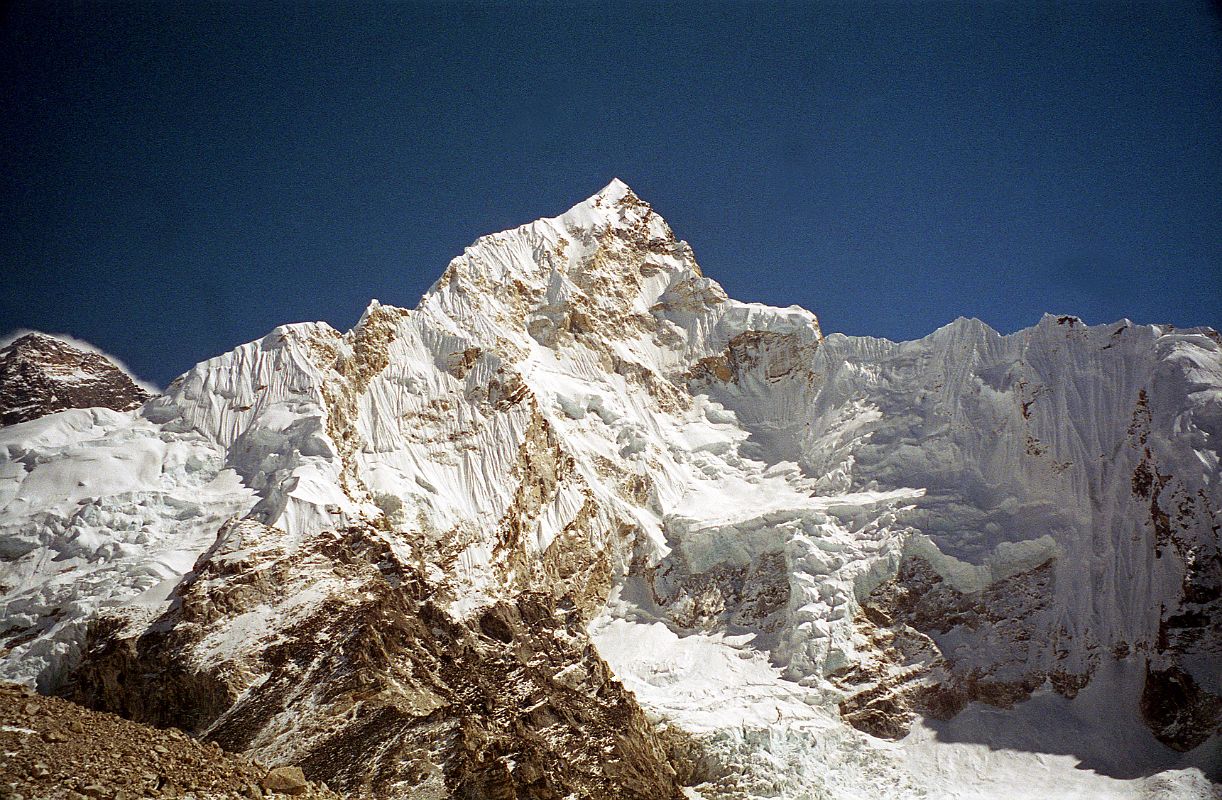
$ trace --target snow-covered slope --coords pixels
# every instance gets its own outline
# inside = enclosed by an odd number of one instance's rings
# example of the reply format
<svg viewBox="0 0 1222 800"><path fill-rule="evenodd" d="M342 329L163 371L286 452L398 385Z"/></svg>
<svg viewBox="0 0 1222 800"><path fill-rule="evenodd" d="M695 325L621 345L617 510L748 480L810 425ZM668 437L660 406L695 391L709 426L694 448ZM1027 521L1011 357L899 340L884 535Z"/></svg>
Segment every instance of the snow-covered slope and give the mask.
<svg viewBox="0 0 1222 800"><path fill-rule="evenodd" d="M460 796L510 784L523 796L662 796L679 784L711 797L989 796L1020 774L1035 796L1207 794L1220 749L1219 461L1222 445L1222 349L1214 332L1049 318L1007 337L962 319L915 343L822 334L810 312L731 301L651 208L618 181L561 216L482 238L454 260L413 311L373 303L347 334L320 323L290 325L193 368L137 412L68 411L0 430L3 674L156 722L184 725L236 747L303 762L334 786L386 796ZM1125 730L1110 749L1014 735L1041 715L1094 736ZM1121 699L1094 725L1106 693Z"/></svg>

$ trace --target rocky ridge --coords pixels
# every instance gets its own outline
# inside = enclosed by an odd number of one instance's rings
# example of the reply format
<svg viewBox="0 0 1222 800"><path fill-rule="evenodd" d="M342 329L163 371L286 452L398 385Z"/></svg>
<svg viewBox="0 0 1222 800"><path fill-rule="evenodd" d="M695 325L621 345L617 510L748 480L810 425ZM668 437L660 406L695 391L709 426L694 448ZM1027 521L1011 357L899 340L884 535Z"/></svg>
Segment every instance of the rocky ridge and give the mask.
<svg viewBox="0 0 1222 800"><path fill-rule="evenodd" d="M639 708L590 645L574 598L527 592L484 609L478 617L457 621L432 598L437 590L412 563L402 562L379 529L357 527L321 534L289 554L276 546L277 532L251 520L229 524L177 591L168 613L127 635L123 616L102 617L90 631L91 647L69 686L73 699L161 726L175 726L232 750L292 761L346 794L377 797L676 797L675 775L661 742ZM297 592L314 595L307 606Z"/></svg>

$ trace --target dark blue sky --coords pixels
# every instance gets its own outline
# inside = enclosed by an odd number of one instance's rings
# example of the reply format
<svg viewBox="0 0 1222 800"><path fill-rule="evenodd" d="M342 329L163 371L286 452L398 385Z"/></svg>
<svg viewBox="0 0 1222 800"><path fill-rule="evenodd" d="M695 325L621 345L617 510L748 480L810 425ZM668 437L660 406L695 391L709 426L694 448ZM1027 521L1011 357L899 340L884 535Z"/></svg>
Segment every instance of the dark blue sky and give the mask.
<svg viewBox="0 0 1222 800"><path fill-rule="evenodd" d="M654 7L650 4L474 7L454 5L17 3L6 9L0 41L0 330L29 326L90 339L157 383L284 322L321 319L350 328L370 297L409 308L461 248L480 235L560 212L619 175L693 244L704 270L740 299L807 306L829 330L913 339L960 315L976 316L1006 332L1035 323L1042 311L1077 314L1093 324L1127 316L1139 321L1222 326L1222 25L1209 3L1061 5L916 3Z"/></svg>

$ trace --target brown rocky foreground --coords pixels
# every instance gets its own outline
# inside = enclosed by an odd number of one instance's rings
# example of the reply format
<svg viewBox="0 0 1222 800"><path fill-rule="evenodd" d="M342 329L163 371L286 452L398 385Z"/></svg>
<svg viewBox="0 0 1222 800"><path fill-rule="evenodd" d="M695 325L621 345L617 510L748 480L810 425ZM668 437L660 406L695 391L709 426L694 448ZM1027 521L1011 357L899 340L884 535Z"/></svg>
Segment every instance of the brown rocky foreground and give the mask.
<svg viewBox="0 0 1222 800"><path fill-rule="evenodd" d="M43 696L14 684L0 684L0 800L108 798L112 800L143 798L258 798L291 796L308 800L338 797L324 786L306 781L299 768L287 764L270 768L197 740L176 729L158 729L106 713L95 712L62 699Z"/></svg>

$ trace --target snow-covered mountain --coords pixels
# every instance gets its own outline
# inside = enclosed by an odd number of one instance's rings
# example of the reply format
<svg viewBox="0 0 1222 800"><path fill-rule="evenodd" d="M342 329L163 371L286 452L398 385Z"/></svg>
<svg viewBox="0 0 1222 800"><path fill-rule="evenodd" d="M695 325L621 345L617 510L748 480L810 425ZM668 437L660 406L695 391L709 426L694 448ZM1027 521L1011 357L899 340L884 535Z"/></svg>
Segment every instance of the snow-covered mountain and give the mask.
<svg viewBox="0 0 1222 800"><path fill-rule="evenodd" d="M379 797L929 797L1212 796L1222 760L1222 488L1222 348L1217 332L1051 317L1006 337L975 320L959 320L914 343L823 334L809 311L735 302L700 272L689 246L619 180L562 215L480 239L453 261L413 311L373 303L347 334L320 323L289 325L193 368L137 410L71 409L0 429L0 675L156 724L172 724L271 761L293 761L330 786Z"/></svg>

